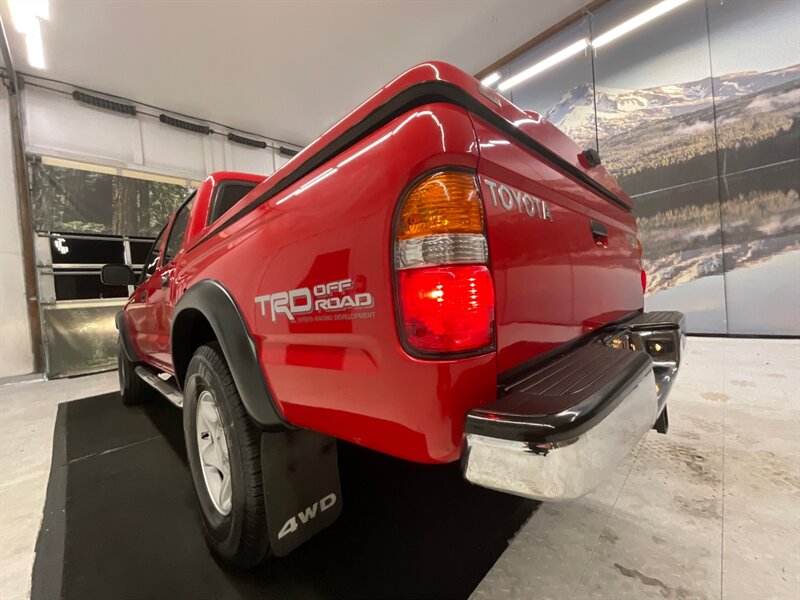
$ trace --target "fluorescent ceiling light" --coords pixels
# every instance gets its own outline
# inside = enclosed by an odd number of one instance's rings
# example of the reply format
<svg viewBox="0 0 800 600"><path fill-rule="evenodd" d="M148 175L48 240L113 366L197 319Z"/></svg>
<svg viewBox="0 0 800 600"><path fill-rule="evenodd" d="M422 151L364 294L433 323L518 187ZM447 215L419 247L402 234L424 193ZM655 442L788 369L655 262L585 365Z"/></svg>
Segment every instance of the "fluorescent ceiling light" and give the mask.
<svg viewBox="0 0 800 600"><path fill-rule="evenodd" d="M606 32L595 38L591 44L596 48L601 47L629 32L649 22L683 4L690 0L664 0L657 4Z"/></svg>
<svg viewBox="0 0 800 600"><path fill-rule="evenodd" d="M499 80L502 76L498 72L494 72L481 80L481 84L487 87L491 86Z"/></svg>
<svg viewBox="0 0 800 600"><path fill-rule="evenodd" d="M9 9L15 29L25 37L28 63L32 68L43 69L45 65L41 31L40 20L49 20L50 16L49 7L49 0L7 0Z"/></svg>
<svg viewBox="0 0 800 600"><path fill-rule="evenodd" d="M8 4L14 26L18 32L25 34L38 26L38 19L49 20L49 5L48 0L8 0Z"/></svg>
<svg viewBox="0 0 800 600"><path fill-rule="evenodd" d="M498 89L504 91L563 61L570 57L583 51L589 46L588 42L585 38L572 44L515 75L499 84Z"/></svg>
<svg viewBox="0 0 800 600"><path fill-rule="evenodd" d="M38 69L44 69L45 67L43 47L41 35L41 29L37 26L35 30L32 30L25 35L25 39L28 63L32 67Z"/></svg>

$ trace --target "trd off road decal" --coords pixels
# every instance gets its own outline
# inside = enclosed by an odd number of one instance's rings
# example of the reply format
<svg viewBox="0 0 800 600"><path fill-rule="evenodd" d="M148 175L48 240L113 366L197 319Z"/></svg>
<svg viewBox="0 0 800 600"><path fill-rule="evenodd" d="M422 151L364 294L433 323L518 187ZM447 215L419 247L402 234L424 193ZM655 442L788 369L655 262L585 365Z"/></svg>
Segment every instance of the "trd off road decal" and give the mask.
<svg viewBox="0 0 800 600"><path fill-rule="evenodd" d="M314 286L311 288L298 288L255 297L255 301L260 307L261 316L267 317L268 309L272 320L276 322L280 314L292 322L303 322L366 319L375 317L375 311L360 310L374 307L374 298L369 292L355 291L353 279L344 279Z"/></svg>

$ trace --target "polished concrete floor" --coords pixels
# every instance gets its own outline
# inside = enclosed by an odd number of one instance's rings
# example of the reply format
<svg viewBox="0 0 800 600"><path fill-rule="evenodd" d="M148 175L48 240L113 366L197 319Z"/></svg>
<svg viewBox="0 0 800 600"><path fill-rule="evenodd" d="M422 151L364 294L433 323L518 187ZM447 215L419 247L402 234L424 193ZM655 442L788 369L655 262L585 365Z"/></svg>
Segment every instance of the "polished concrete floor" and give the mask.
<svg viewBox="0 0 800 600"><path fill-rule="evenodd" d="M666 436L650 432L608 482L582 500L566 504L544 504L523 527L474 593L472 598L800 598L800 340L775 340L690 338L682 370L670 400L671 430ZM112 391L117 388L115 372L60 381L7 384L0 389L0 599L26 598L30 592L30 577L50 466L53 431L57 403Z"/></svg>
<svg viewBox="0 0 800 600"><path fill-rule="evenodd" d="M545 504L522 529L473 594L474 599L519 598L649 598L800 599L800 342L793 340L689 338L680 376L670 398L670 432L664 436L651 431L606 484L581 500L565 504Z"/></svg>
<svg viewBox="0 0 800 600"><path fill-rule="evenodd" d="M119 388L115 371L92 376L43 382L37 381L7 384L0 388L0 600L15 600L29 597L35 545L41 521L51 461L53 436L57 407L59 403L109 392Z"/></svg>

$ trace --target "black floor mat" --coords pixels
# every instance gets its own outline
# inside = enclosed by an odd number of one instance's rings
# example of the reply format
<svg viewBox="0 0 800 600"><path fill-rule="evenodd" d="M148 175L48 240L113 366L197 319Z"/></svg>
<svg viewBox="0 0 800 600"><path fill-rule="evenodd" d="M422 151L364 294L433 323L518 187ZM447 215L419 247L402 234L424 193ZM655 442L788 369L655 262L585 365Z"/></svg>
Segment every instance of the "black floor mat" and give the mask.
<svg viewBox="0 0 800 600"><path fill-rule="evenodd" d="M54 459L32 582L32 600L62 596L67 599L132 598L467 598L506 547L509 540L536 508L537 503L478 488L463 482L458 465L431 466L408 463L340 442L339 450L344 511L337 523L285 558L268 560L262 567L246 574L230 574L220 568L208 554L200 532L200 519L184 452L180 412L164 401L137 408L123 408L117 393L70 402L60 406L54 442Z"/></svg>

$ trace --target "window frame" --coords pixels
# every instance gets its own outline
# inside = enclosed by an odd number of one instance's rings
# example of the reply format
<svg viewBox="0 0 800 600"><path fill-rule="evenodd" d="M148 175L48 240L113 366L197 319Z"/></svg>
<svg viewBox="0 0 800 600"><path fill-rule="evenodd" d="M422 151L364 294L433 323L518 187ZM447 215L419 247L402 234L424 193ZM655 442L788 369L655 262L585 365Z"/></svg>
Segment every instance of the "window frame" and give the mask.
<svg viewBox="0 0 800 600"><path fill-rule="evenodd" d="M166 252L173 234L175 223L180 212L186 208L195 198L197 190L193 190L189 195L173 213L168 223L169 231L165 239L164 246L164 250L161 255L160 260L160 265L162 267L170 262L175 256L166 257ZM191 217L191 207L189 207L189 214L187 218L186 227L183 232L184 239L189 226L189 221ZM175 255L176 256L180 252L181 248L179 248ZM183 238L181 241L181 246L183 243Z"/></svg>
<svg viewBox="0 0 800 600"><path fill-rule="evenodd" d="M162 237L171 221L171 218L162 228L157 235L151 246L144 263L143 264L139 280L137 285L141 285L146 282L159 267L160 266L160 262L163 257L162 253L160 251L160 246L164 244L164 238ZM158 244L159 248L159 254L154 264L153 271L150 273L147 272L147 267L153 254Z"/></svg>
<svg viewBox="0 0 800 600"><path fill-rule="evenodd" d="M153 273L147 274L147 266L159 240L164 250L166 250L166 244L172 232L172 226L179 211L183 209L196 195L197 189L191 191L187 197L170 216L165 224L158 233L143 265L139 281L137 285L142 285L151 277ZM164 256L164 252L160 252L153 272L165 264L163 260ZM168 232L163 240L161 236Z"/></svg>

